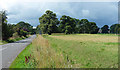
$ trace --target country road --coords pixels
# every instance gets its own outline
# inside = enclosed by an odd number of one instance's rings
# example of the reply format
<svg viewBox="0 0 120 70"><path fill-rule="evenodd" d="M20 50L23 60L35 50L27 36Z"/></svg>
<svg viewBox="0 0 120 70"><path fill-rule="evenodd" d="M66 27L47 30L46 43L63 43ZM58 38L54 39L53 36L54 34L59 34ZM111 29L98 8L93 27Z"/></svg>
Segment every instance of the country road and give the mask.
<svg viewBox="0 0 120 70"><path fill-rule="evenodd" d="M0 64L3 64L1 65L3 66L0 65L0 69L1 67L4 68L9 68L10 65L21 51L28 45L29 45L36 36L37 35L33 35L28 38L23 40L21 40L13 43L9 43L4 45L0 45L0 53L3 53L1 55L3 56L0 56ZM2 59L2 62L1 61Z"/></svg>

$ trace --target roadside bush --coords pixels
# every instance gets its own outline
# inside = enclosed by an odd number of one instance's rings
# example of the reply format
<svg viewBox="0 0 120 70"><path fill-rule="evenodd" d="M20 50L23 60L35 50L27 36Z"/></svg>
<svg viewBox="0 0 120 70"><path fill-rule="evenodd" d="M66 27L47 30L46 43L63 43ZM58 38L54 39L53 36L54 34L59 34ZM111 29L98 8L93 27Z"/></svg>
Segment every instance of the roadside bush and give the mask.
<svg viewBox="0 0 120 70"><path fill-rule="evenodd" d="M20 38L24 39L27 38L23 36Z"/></svg>
<svg viewBox="0 0 120 70"><path fill-rule="evenodd" d="M7 42L10 43L17 41L14 39L8 39Z"/></svg>
<svg viewBox="0 0 120 70"><path fill-rule="evenodd" d="M19 38L19 36L17 32L13 33L13 38Z"/></svg>

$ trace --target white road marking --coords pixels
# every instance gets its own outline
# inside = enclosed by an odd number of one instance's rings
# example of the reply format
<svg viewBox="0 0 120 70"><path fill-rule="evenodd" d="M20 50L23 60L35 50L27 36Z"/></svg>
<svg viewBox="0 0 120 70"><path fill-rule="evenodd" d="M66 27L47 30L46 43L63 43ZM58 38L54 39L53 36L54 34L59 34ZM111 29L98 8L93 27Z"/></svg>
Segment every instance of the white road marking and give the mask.
<svg viewBox="0 0 120 70"><path fill-rule="evenodd" d="M5 48L0 49L0 51L7 49L7 47Z"/></svg>

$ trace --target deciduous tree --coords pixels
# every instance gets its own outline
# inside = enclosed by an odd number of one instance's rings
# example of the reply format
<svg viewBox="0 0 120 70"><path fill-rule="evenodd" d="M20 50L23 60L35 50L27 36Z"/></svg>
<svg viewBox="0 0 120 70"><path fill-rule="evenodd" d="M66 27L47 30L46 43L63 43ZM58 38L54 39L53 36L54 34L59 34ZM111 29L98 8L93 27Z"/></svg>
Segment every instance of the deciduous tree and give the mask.
<svg viewBox="0 0 120 70"><path fill-rule="evenodd" d="M112 26L111 24L110 31L112 33L120 34L118 33L120 33L119 29L120 31L120 24L113 24Z"/></svg>
<svg viewBox="0 0 120 70"><path fill-rule="evenodd" d="M109 29L109 26L107 25L105 25L101 28L103 34L104 33L108 33Z"/></svg>
<svg viewBox="0 0 120 70"><path fill-rule="evenodd" d="M54 33L57 32L57 26L56 26L59 22L57 17L56 14L49 10L48 10L44 13L46 14L44 14L39 18L40 26L39 26L41 31L43 32L41 33L46 33L50 35L52 34L50 33Z"/></svg>
<svg viewBox="0 0 120 70"><path fill-rule="evenodd" d="M59 26L62 32L66 34L70 34L75 33L76 24L74 18L72 18L69 16L63 15L60 19L60 25Z"/></svg>

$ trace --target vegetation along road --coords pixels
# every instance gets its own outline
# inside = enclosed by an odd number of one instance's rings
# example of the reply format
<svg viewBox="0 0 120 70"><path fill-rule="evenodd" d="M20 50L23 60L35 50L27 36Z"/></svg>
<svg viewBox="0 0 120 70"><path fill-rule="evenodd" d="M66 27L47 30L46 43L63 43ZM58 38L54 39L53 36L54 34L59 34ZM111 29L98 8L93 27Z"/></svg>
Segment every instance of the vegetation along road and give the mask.
<svg viewBox="0 0 120 70"><path fill-rule="evenodd" d="M33 40L31 44L26 47L18 56L12 63L9 68L118 68L118 36L114 34L78 34L62 35L58 34L46 35L42 34L44 35L37 35L37 37ZM28 57L28 59L26 58L25 60L25 57Z"/></svg>
<svg viewBox="0 0 120 70"><path fill-rule="evenodd" d="M23 40L21 40L13 43L9 43L1 46L3 48L1 49L0 50L1 52L2 50L2 68L8 68L12 62L17 56L26 46L32 42L32 41L36 36L37 35L33 35L28 38Z"/></svg>

